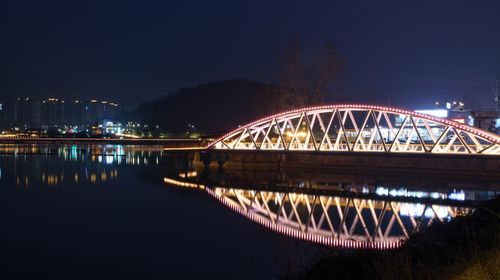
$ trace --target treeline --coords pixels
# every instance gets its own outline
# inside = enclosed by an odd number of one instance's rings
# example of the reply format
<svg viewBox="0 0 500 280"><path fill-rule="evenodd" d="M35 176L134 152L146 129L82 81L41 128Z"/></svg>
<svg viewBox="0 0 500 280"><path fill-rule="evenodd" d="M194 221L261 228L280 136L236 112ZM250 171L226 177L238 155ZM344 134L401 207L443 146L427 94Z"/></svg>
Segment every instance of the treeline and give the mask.
<svg viewBox="0 0 500 280"><path fill-rule="evenodd" d="M174 133L197 131L207 133L216 133L225 131L271 113L275 108L271 105L278 96L279 91L276 86L242 79L233 79L229 80L213 82L193 87L183 88L160 99L140 105L126 118L155 126L159 126L162 130Z"/></svg>

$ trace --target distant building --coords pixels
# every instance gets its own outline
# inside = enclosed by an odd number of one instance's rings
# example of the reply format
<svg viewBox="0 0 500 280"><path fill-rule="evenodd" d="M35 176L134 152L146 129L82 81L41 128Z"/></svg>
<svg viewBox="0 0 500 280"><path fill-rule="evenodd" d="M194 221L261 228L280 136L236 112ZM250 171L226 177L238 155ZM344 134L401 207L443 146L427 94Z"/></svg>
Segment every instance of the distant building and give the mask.
<svg viewBox="0 0 500 280"><path fill-rule="evenodd" d="M102 110L101 121L107 119L109 119L115 117L118 113L118 104L111 102L105 101L101 101Z"/></svg>
<svg viewBox="0 0 500 280"><path fill-rule="evenodd" d="M106 101L93 100L87 101L77 100L68 102L57 98L48 98L40 101L29 97L24 98L17 98L15 105L14 120L17 126L24 129L31 128L71 126L79 126L101 124L105 120L109 120L114 118L118 111L118 104Z"/></svg>
<svg viewBox="0 0 500 280"><path fill-rule="evenodd" d="M41 124L43 126L51 127L56 126L61 126L65 124L65 120L63 120L63 107L64 101L60 100L56 98L49 98L42 101L42 105Z"/></svg>
<svg viewBox="0 0 500 280"><path fill-rule="evenodd" d="M500 112L498 111L474 111L470 113L473 119L474 125L474 126L497 134L500 134Z"/></svg>
<svg viewBox="0 0 500 280"><path fill-rule="evenodd" d="M117 115L118 111L118 104L106 101L99 101L94 99L89 102L86 107L86 123L89 124L102 123L106 119L111 119Z"/></svg>
<svg viewBox="0 0 500 280"><path fill-rule="evenodd" d="M87 124L91 124L98 123L99 121L99 102L96 100L90 100L90 101L87 105L86 116L86 120Z"/></svg>
<svg viewBox="0 0 500 280"><path fill-rule="evenodd" d="M500 111L486 111L472 110L467 108L465 103L461 101L453 101L449 102L435 102L436 109L416 110L416 112L427 114L465 124L477 127L481 129L495 133L500 134Z"/></svg>
<svg viewBox="0 0 500 280"><path fill-rule="evenodd" d="M15 124L23 128L39 127L41 123L40 124L41 118L40 120L41 107L39 101L29 97L24 98L17 98L15 105L14 120Z"/></svg>
<svg viewBox="0 0 500 280"><path fill-rule="evenodd" d="M71 124L76 126L85 125L86 123L86 110L87 106L86 103L80 100L75 100L72 105L72 110L67 110L72 112L71 113Z"/></svg>
<svg viewBox="0 0 500 280"><path fill-rule="evenodd" d="M6 128L8 124L8 119L6 110L5 105L4 103L0 103L0 128Z"/></svg>

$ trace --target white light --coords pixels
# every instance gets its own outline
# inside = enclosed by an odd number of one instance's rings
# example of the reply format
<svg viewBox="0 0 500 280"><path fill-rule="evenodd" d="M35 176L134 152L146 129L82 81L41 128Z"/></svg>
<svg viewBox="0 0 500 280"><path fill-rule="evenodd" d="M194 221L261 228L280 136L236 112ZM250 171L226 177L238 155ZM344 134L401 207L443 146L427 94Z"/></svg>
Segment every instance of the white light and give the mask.
<svg viewBox="0 0 500 280"><path fill-rule="evenodd" d="M114 159L115 158L111 155L106 155L106 164L112 164Z"/></svg>
<svg viewBox="0 0 500 280"><path fill-rule="evenodd" d="M448 116L448 110L442 109L434 109L430 110L416 110L415 112L423 114L425 114L441 118L447 118Z"/></svg>
<svg viewBox="0 0 500 280"><path fill-rule="evenodd" d="M465 199L465 193L462 191L458 192L454 192L449 195L449 199L456 200L464 201Z"/></svg>
<svg viewBox="0 0 500 280"><path fill-rule="evenodd" d="M425 206L421 204L406 203L402 203L401 206L400 211L400 215L402 216L419 217L421 216ZM442 206L434 205L435 206L427 207L425 210L424 216L428 218L432 218L436 215L438 217L442 219L447 217L448 215L447 207L446 206Z"/></svg>

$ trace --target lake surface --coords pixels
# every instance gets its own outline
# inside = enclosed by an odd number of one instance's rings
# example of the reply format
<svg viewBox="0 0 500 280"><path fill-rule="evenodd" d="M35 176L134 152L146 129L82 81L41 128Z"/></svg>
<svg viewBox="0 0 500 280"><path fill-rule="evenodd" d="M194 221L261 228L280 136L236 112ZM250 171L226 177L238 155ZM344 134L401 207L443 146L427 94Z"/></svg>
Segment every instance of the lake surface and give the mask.
<svg viewBox="0 0 500 280"><path fill-rule="evenodd" d="M493 182L413 179L406 177L393 178L384 175L340 174L286 170L275 172L260 170L205 170L182 154L168 154L157 146L87 145L0 145L0 279L42 278L59 279L107 279L114 278L157 279L198 278L213 279L273 279L309 262L319 250L356 250L396 247L416 230L423 230L432 223L446 221L469 212L480 203L495 196L498 186Z"/></svg>

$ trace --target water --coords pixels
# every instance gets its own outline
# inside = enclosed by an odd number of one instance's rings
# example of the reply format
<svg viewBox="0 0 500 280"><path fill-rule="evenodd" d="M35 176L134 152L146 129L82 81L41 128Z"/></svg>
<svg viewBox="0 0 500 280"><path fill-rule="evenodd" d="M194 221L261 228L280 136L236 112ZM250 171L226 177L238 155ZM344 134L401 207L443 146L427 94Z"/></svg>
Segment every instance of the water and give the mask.
<svg viewBox="0 0 500 280"><path fill-rule="evenodd" d="M391 178L359 174L327 174L295 171L217 170L203 171L203 167L190 161L182 154L166 154L161 147L149 146L92 145L43 146L39 145L1 145L0 151L0 279L44 278L57 279L130 279L212 278L225 279L271 279L308 262L317 251L325 249L397 247L400 241L415 230L424 230L427 225L448 220L471 211L477 204L494 196L498 187L493 183Z"/></svg>

